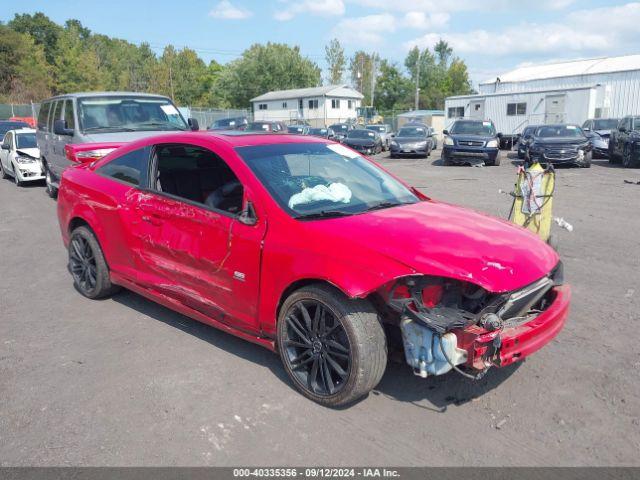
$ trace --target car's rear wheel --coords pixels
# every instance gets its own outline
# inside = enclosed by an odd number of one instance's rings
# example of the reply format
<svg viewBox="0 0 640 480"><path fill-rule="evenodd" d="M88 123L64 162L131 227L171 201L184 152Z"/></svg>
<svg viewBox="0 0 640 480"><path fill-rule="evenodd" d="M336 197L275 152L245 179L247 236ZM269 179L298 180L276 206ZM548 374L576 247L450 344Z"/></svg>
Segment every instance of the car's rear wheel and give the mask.
<svg viewBox="0 0 640 480"><path fill-rule="evenodd" d="M336 289L323 285L311 285L297 290L286 299L280 311L277 330L278 347L285 369L296 387L304 395L312 400L325 406L336 407L351 403L370 392L379 382L386 368L387 356L386 336L376 312L368 301L349 299Z"/></svg>
<svg viewBox="0 0 640 480"><path fill-rule="evenodd" d="M120 288L110 282L109 271L100 246L93 232L84 225L73 230L70 239L68 249L69 258L68 267L74 281L74 285L81 294L88 298L95 299L103 298L112 295Z"/></svg>

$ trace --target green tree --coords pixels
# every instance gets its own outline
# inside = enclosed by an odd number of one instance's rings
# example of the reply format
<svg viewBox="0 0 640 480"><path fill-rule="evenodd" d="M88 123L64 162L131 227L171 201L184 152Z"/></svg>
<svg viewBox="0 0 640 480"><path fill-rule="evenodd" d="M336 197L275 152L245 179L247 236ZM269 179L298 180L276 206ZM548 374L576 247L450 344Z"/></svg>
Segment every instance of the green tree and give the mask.
<svg viewBox="0 0 640 480"><path fill-rule="evenodd" d="M403 76L398 66L383 59L380 63L379 70L379 74L376 85L375 106L378 110L383 111L402 109L406 109L411 107L413 87L411 80Z"/></svg>
<svg viewBox="0 0 640 480"><path fill-rule="evenodd" d="M33 38L29 35L17 32L6 26L0 24L0 97L5 102L24 103L32 101L37 101L46 96L50 95L50 71L45 59L43 47L35 44Z"/></svg>
<svg viewBox="0 0 640 480"><path fill-rule="evenodd" d="M350 60L349 68L352 84L358 91L364 95L363 105L369 105L371 100L370 92L371 94L371 77L373 62L373 55L363 51L356 51Z"/></svg>
<svg viewBox="0 0 640 480"><path fill-rule="evenodd" d="M12 20L7 25L12 29L17 32L30 35L33 39L35 43L43 48L46 61L51 65L54 63L57 50L57 43L63 29L41 12L37 12L33 15L27 14L16 14Z"/></svg>
<svg viewBox="0 0 640 480"><path fill-rule="evenodd" d="M330 42L325 48L325 57L329 70L329 82L334 85L341 84L346 64L344 50L339 41L334 38Z"/></svg>
<svg viewBox="0 0 640 480"><path fill-rule="evenodd" d="M240 58L229 63L222 73L218 86L228 104L234 107L245 108L249 106L250 99L272 90L299 88L318 86L321 82L321 70L315 63L301 55L299 48L277 43L267 43L266 45L256 44L245 50Z"/></svg>
<svg viewBox="0 0 640 480"><path fill-rule="evenodd" d="M434 51L437 57L439 65L447 67L450 59L453 53L453 51L446 41L440 39L434 47Z"/></svg>
<svg viewBox="0 0 640 480"><path fill-rule="evenodd" d="M63 32L58 41L58 54L55 61L56 81L56 89L57 93L65 93L81 91L99 90L103 88L103 76L99 70L100 61L96 52L84 38L84 33L76 24L70 24Z"/></svg>

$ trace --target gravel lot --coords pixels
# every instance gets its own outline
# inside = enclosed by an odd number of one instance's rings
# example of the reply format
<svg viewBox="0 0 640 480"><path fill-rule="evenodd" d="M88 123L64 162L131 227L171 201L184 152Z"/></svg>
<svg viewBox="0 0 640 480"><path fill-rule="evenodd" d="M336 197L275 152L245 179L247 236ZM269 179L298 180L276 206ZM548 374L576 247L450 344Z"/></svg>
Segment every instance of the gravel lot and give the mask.
<svg viewBox="0 0 640 480"><path fill-rule="evenodd" d="M455 374L424 380L414 376L406 365L391 363L380 385L368 398L345 410L331 410L315 405L293 390L275 354L172 312L127 291L103 302L85 299L73 289L57 224L56 205L39 185L18 189L9 181L0 181L0 465L466 465L640 465L640 349L637 342L640 325L640 185L624 184L623 179L640 180L640 171L612 168L604 161L595 161L592 169L559 169L554 213L575 225L574 233L557 229L566 275L575 292L568 325L556 340L522 364L503 370L493 369L483 380L474 383ZM383 165L431 196L501 216L506 216L511 201L497 189L510 190L516 177L511 157L504 154L501 167L440 167L438 151L429 159L389 160L386 153L378 157Z"/></svg>

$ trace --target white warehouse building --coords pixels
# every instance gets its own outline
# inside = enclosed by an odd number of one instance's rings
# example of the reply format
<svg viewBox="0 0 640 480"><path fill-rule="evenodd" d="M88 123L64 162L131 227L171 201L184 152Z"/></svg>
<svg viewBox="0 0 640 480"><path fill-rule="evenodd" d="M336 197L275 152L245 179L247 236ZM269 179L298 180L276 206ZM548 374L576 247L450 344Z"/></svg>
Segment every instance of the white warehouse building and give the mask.
<svg viewBox="0 0 640 480"><path fill-rule="evenodd" d="M276 91L272 91L251 99L255 121L282 121L286 123L303 120L316 127L322 127L349 120L355 120L357 116L356 110L360 105L363 98L362 94L346 85L331 85L326 86Z"/></svg>
<svg viewBox="0 0 640 480"><path fill-rule="evenodd" d="M479 94L449 97L445 101L446 125L450 126L456 118L463 117L489 119L495 123L497 130L508 137L520 133L526 125L558 123L570 123L581 124L589 118L617 118L631 114L640 114L640 55L623 56L571 61L560 63L521 67L479 84Z"/></svg>

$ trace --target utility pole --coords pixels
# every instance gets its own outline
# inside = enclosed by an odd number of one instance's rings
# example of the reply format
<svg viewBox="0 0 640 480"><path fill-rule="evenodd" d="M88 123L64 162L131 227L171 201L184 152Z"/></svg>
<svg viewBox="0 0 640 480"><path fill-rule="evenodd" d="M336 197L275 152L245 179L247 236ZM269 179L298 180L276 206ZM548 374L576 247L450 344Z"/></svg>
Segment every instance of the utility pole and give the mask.
<svg viewBox="0 0 640 480"><path fill-rule="evenodd" d="M376 61L377 63L377 58L376 54L373 54L372 57L371 64L372 62L371 73L371 107L375 106L374 105L375 89L377 66Z"/></svg>
<svg viewBox="0 0 640 480"><path fill-rule="evenodd" d="M420 88L419 88L420 66L420 61L421 53L419 49L418 52L416 67L416 80L415 101L415 110L419 110L419 94Z"/></svg>

